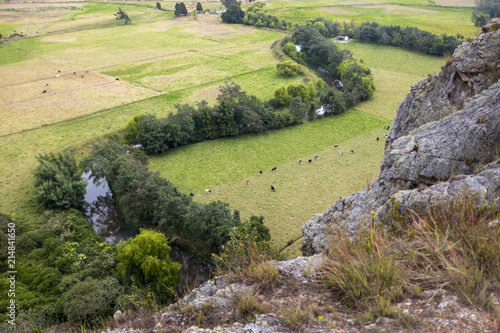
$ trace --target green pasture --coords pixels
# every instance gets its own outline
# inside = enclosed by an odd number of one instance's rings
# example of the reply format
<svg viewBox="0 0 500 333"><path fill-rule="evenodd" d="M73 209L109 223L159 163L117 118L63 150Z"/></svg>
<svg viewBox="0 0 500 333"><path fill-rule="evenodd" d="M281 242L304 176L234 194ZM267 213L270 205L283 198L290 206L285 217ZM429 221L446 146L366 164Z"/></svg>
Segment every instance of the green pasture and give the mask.
<svg viewBox="0 0 500 333"><path fill-rule="evenodd" d="M218 200L229 202L232 208L240 210L242 218L246 219L252 214L264 215L277 248L290 239L300 235L300 227L315 213L322 213L339 197L360 189L377 176L379 164L383 154L385 131L383 127L387 119L356 110L352 110L342 115L307 123L303 125L265 133L210 141L174 149L161 156L152 158L151 169L157 171L185 193L193 192L196 200L203 202ZM204 194L207 188L212 190L211 195ZM276 189L275 194L269 189L272 184ZM275 165L279 169L274 172L270 171ZM304 164L297 163L300 159L304 160ZM263 171L262 175L256 175L259 170ZM354 150L354 154L349 153L350 148ZM315 155L319 155L320 159L316 160ZM376 142L376 137L383 138ZM340 148L332 148L338 144Z"/></svg>
<svg viewBox="0 0 500 333"><path fill-rule="evenodd" d="M358 24L367 21L377 22L382 25L389 25L412 26L437 34L455 35L459 33L467 37L472 37L480 31L474 26L471 20L474 4L469 7L461 7L452 5L446 6L437 5L436 3L427 1L407 1L403 0L391 1L350 1L346 2L340 1L326 3L320 0L303 2L293 1L275 1L266 5L272 15L276 15L281 19L285 19L294 23L303 24L310 20L320 17L340 22L354 22Z"/></svg>

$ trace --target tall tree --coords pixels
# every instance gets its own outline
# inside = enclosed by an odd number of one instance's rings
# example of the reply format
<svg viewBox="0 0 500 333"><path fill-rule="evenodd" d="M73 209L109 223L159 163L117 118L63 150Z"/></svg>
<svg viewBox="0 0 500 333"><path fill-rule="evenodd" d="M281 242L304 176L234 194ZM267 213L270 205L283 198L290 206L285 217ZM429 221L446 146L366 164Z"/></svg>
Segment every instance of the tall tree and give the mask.
<svg viewBox="0 0 500 333"><path fill-rule="evenodd" d="M123 12L119 6L119 10L118 12L114 14L117 20L124 20L125 22L125 24L127 24L131 23L131 21L127 14L124 11Z"/></svg>
<svg viewBox="0 0 500 333"><path fill-rule="evenodd" d="M156 287L156 291L165 298L171 298L174 294L173 290L179 280L179 272L182 265L172 261L169 256L171 248L168 244L165 236L161 233L150 230L143 229L138 236L121 243L118 248L117 258L119 262L117 267L117 271L124 279L130 279L138 286L148 285Z"/></svg>
<svg viewBox="0 0 500 333"><path fill-rule="evenodd" d="M35 190L34 195L37 202L46 207L52 209L57 208L61 209L78 208L82 206L86 189L86 182L82 179L74 156L67 152L59 152L57 153L41 154L36 157L40 165L34 171L34 184Z"/></svg>
<svg viewBox="0 0 500 333"><path fill-rule="evenodd" d="M180 5L181 4L177 3L175 5L174 15L176 16L180 16L182 14L181 11Z"/></svg>
<svg viewBox="0 0 500 333"><path fill-rule="evenodd" d="M221 135L225 137L238 134L238 128L233 115L227 102L222 100L219 105L217 112L217 124Z"/></svg>
<svg viewBox="0 0 500 333"><path fill-rule="evenodd" d="M161 5L158 1L156 4L156 8L160 10L161 10Z"/></svg>
<svg viewBox="0 0 500 333"><path fill-rule="evenodd" d="M225 23L242 23L244 18L245 14L239 5L231 5L221 16L222 21Z"/></svg>
<svg viewBox="0 0 500 333"><path fill-rule="evenodd" d="M182 15L186 16L188 13L187 9L184 3L182 1L180 4L180 11L181 15Z"/></svg>
<svg viewBox="0 0 500 333"><path fill-rule="evenodd" d="M201 3L199 2L197 2L196 9L196 11L201 12L203 11L203 8Z"/></svg>

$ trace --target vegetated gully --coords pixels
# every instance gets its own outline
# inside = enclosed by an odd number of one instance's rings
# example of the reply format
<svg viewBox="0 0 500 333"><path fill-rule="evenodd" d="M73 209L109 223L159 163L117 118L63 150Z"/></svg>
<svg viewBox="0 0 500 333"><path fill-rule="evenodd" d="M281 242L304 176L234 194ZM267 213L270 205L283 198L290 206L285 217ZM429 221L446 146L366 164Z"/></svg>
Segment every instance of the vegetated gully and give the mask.
<svg viewBox="0 0 500 333"><path fill-rule="evenodd" d="M83 173L82 178L87 181L85 201L88 205L85 212L88 219L92 224L95 231L102 237L104 242L118 245L120 241L124 241L131 237L133 237L138 234L127 226L116 209L111 191L105 179L100 179L98 184L95 184L91 178L91 171ZM180 273L181 277L180 281L176 288L176 291L179 297L198 283L202 283L208 280L211 276L211 266L186 252L172 245L170 255L171 259L182 264Z"/></svg>

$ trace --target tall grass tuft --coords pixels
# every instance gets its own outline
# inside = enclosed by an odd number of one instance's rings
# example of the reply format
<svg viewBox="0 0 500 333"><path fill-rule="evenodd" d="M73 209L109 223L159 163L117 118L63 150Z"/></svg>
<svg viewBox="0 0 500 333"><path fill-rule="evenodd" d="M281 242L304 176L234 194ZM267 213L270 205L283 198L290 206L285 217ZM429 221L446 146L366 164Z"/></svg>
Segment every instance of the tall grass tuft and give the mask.
<svg viewBox="0 0 500 333"><path fill-rule="evenodd" d="M333 235L330 243L329 258L323 268L324 280L326 285L344 304L364 312L363 318L368 319L384 316L391 317L404 324L415 322L403 317L393 305L404 297L411 297L413 291L445 288L455 293L464 301L473 306L492 310L492 302L489 295L500 290L500 206L498 200L491 206L482 205L479 196L466 191L461 197L441 206L435 206L419 213L413 212L403 218L397 229L390 228L391 232L380 226L373 225L367 230L360 230L353 240L340 230Z"/></svg>
<svg viewBox="0 0 500 333"><path fill-rule="evenodd" d="M404 290L408 283L400 263L395 256L393 250L393 243L384 234L382 229L373 225L370 229L364 232L359 232L355 239L351 241L344 232L340 230L331 238L329 253L329 259L323 267L324 281L327 287L345 304L349 306L371 314L376 317L390 315L393 302L401 300Z"/></svg>
<svg viewBox="0 0 500 333"><path fill-rule="evenodd" d="M236 311L237 319L242 321L244 323L248 323L255 319L255 316L265 312L265 307L257 299L254 294L248 291L241 295L237 295L233 301L233 305Z"/></svg>

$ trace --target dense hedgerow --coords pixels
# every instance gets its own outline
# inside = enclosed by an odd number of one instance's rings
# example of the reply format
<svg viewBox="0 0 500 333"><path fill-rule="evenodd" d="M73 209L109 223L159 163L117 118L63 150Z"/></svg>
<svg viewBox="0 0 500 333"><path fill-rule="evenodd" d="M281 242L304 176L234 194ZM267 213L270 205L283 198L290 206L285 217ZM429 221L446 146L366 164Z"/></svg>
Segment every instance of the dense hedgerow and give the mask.
<svg viewBox="0 0 500 333"><path fill-rule="evenodd" d="M94 144L93 153L88 156L85 162L86 166L91 169L94 176L98 178L106 178L121 209L125 220L136 226L153 225L169 235L175 235L200 245L204 252L213 253L219 253L221 248L230 238L230 234L233 227L238 227L241 223L238 211L231 212L228 204L220 201L203 204L195 202L188 196L180 192L167 180L148 170L145 164L147 160L142 151L118 144L114 139Z"/></svg>

